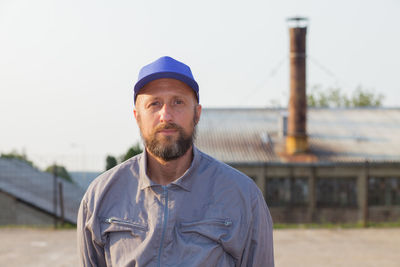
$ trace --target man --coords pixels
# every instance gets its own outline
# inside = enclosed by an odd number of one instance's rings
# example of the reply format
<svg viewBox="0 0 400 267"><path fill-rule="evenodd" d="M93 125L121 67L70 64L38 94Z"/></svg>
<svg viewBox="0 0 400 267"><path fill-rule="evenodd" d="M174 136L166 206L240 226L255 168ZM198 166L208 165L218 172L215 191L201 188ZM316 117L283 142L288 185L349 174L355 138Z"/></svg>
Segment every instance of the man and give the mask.
<svg viewBox="0 0 400 267"><path fill-rule="evenodd" d="M199 103L199 88L188 66L169 57L163 57L142 68L133 92L135 101L134 116L139 126L145 149L143 153L130 159L99 176L90 186L82 200L78 216L78 243L81 265L88 266L274 266L272 234L272 221L261 192L250 178L198 150L193 144L197 124L200 118L201 110Z"/></svg>

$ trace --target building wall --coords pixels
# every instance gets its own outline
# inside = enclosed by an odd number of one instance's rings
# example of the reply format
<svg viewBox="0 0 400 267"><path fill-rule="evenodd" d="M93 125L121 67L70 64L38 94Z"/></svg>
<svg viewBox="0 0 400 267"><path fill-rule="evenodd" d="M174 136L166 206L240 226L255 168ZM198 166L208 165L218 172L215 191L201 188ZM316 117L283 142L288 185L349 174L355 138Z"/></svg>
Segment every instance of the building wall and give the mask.
<svg viewBox="0 0 400 267"><path fill-rule="evenodd" d="M25 203L20 201L12 196L4 192L0 192L0 211L1 209L0 218L0 225L49 225L53 224L53 217L44 212L29 205Z"/></svg>
<svg viewBox="0 0 400 267"><path fill-rule="evenodd" d="M321 223L327 222L338 223L352 223L372 221L379 222L400 221L400 164L356 163L352 164L345 163L339 164L266 164L257 166L241 165L231 165L243 172L253 179L263 193L275 223L308 223L312 222ZM371 203L371 196L367 195L375 188L371 188L371 179L375 179L374 182L392 179L386 183L395 181L398 188L392 188L390 192L379 191L378 194L385 194L393 199L386 202L390 205ZM303 202L301 197L294 198L297 183L297 189L302 190L306 198ZM278 191L282 201L277 201L271 192ZM270 191L273 186L280 189Z"/></svg>

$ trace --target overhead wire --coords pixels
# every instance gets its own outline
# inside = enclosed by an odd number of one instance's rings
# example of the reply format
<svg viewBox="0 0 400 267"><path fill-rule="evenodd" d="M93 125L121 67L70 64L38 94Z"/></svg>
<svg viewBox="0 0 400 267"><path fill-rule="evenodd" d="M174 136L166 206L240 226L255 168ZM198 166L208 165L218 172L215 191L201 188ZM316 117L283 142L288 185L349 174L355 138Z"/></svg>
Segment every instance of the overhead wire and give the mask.
<svg viewBox="0 0 400 267"><path fill-rule="evenodd" d="M265 87L269 82L278 72L284 64L288 59L289 58L288 55L279 60L278 62L269 72L269 74L265 76L262 77L264 77L258 84L258 85L253 88L247 95L243 97L243 96L239 99L239 103L248 103L250 97L255 95Z"/></svg>
<svg viewBox="0 0 400 267"><path fill-rule="evenodd" d="M248 102L251 98L251 97L256 95L263 89L265 89L265 87L271 80L279 72L286 61L288 61L289 57L288 55L279 60L278 62L268 73L258 84L258 85L253 88L247 95L243 97L243 96L239 99L239 103L243 104L244 103L248 103ZM343 85L343 83L334 72L312 56L308 54L307 55L307 61L308 61L319 69L328 76L334 79L335 84L338 86Z"/></svg>
<svg viewBox="0 0 400 267"><path fill-rule="evenodd" d="M331 72L331 69L327 67L319 61L313 57L311 55L307 54L307 60L311 63L318 68L327 75L334 79L334 84L335 82L336 86L340 86L344 84L332 70Z"/></svg>

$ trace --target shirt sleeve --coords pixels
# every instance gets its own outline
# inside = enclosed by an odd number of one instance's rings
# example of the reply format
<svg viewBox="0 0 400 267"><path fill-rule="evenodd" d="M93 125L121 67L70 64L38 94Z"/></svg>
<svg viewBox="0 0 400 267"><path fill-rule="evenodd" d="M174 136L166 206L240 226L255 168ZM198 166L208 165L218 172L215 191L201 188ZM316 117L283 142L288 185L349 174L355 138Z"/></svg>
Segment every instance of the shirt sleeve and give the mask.
<svg viewBox="0 0 400 267"><path fill-rule="evenodd" d="M246 267L257 266L274 267L273 235L273 225L271 216L265 201L260 190L258 188L252 203L252 220L249 229L245 247L242 258L241 266Z"/></svg>
<svg viewBox="0 0 400 267"><path fill-rule="evenodd" d="M106 266L106 263L104 255L104 249L100 244L96 243L94 234L89 222L90 218L92 217L90 212L87 207L85 200L84 199L81 203L78 214L77 223L77 235L79 262L79 266L89 267L90 266L96 266L100 267L102 266Z"/></svg>

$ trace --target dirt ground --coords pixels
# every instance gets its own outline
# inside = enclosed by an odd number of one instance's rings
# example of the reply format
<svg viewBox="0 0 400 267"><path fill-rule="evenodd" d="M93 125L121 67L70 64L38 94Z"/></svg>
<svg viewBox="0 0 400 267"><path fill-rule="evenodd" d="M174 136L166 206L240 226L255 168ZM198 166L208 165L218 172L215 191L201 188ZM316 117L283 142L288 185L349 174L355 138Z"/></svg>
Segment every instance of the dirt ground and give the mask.
<svg viewBox="0 0 400 267"><path fill-rule="evenodd" d="M400 267L400 228L395 229L373 229L329 230L325 229L311 230L294 229L278 230L274 231L275 261L277 267L305 266L310 267L323 266L330 267L337 266L366 267L370 266L389 267ZM76 237L75 230L61 230L14 228L0 228L0 266L33 266L37 267L46 266L77 266Z"/></svg>

